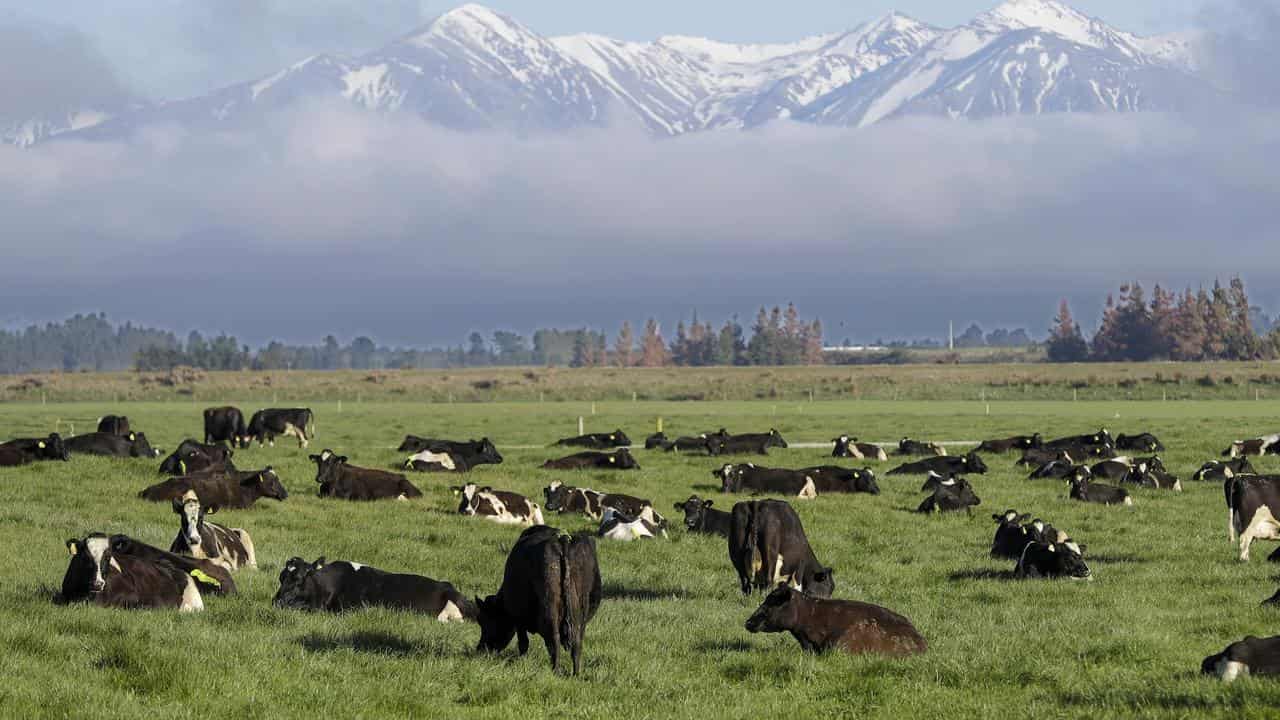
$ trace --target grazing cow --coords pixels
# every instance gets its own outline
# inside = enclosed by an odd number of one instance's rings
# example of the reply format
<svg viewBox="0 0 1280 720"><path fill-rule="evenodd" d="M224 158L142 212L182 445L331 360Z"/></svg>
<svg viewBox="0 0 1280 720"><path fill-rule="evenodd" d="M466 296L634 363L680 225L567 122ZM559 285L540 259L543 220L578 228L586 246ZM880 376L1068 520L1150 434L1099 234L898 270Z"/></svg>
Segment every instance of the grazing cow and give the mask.
<svg viewBox="0 0 1280 720"><path fill-rule="evenodd" d="M1280 539L1280 490L1280 475L1235 475L1224 482L1224 492L1229 514L1229 537L1233 542L1239 533L1240 561L1248 561L1250 544L1256 539Z"/></svg>
<svg viewBox="0 0 1280 720"><path fill-rule="evenodd" d="M1069 539L1061 542L1031 542L1024 549L1015 567L1014 576L1021 579L1050 579L1067 578L1075 580L1092 580L1092 574L1082 556L1088 546L1078 545Z"/></svg>
<svg viewBox="0 0 1280 720"><path fill-rule="evenodd" d="M18 455L25 457L27 461L70 461L70 455L65 443L58 433L52 433L45 438L22 438L12 440L0 445L0 452L12 451Z"/></svg>
<svg viewBox="0 0 1280 720"><path fill-rule="evenodd" d="M478 610L452 584L413 574L392 573L358 563L346 561L327 563L322 556L313 563L306 563L301 557L293 557L287 561L279 577L280 587L273 600L275 607L337 613L371 607L380 607L419 613L435 617L441 623L476 620Z"/></svg>
<svg viewBox="0 0 1280 720"><path fill-rule="evenodd" d="M845 434L832 440L834 445L832 455L834 457L844 457L882 461L887 461L888 457L884 449L875 444L859 442L857 438Z"/></svg>
<svg viewBox="0 0 1280 720"><path fill-rule="evenodd" d="M348 457L337 455L326 448L321 454L308 456L317 466L316 481L319 485L318 496L358 501L367 501L392 498L400 500L422 497L422 492L406 479L403 474L348 465Z"/></svg>
<svg viewBox="0 0 1280 720"><path fill-rule="evenodd" d="M670 441L667 435L663 432L657 432L647 437L644 446L645 450L664 449Z"/></svg>
<svg viewBox="0 0 1280 720"><path fill-rule="evenodd" d="M1269 450L1273 450L1280 441L1280 433L1246 440L1236 440L1225 450L1220 454L1224 457L1235 458L1253 455L1263 455Z"/></svg>
<svg viewBox="0 0 1280 720"><path fill-rule="evenodd" d="M235 467L231 460L233 451L221 444L206 445L191 439L186 439L160 465L159 472L170 476L214 470L233 471Z"/></svg>
<svg viewBox="0 0 1280 720"><path fill-rule="evenodd" d="M1226 461L1211 461L1206 463L1192 475L1192 481L1198 481L1223 482L1235 475L1256 474L1256 470L1246 457L1241 457Z"/></svg>
<svg viewBox="0 0 1280 720"><path fill-rule="evenodd" d="M730 513L712 508L713 500L702 500L696 495L692 495L688 500L674 505L675 509L683 511L685 515L684 523L687 531L699 533L719 535L728 537L730 531L731 519Z"/></svg>
<svg viewBox="0 0 1280 720"><path fill-rule="evenodd" d="M597 469L614 470L637 470L641 468L627 448L621 448L611 453L606 453L591 451L582 452L561 458L547 461L541 466L546 469L569 470Z"/></svg>
<svg viewBox="0 0 1280 720"><path fill-rule="evenodd" d="M293 436L297 439L300 448L306 448L315 436L315 422L313 412L307 408L294 408L292 409L265 409L257 411L250 419L246 432L250 438L259 442L260 447L269 443L273 448L276 436Z"/></svg>
<svg viewBox="0 0 1280 720"><path fill-rule="evenodd" d="M121 436L126 436L130 434L130 424L127 416L107 415L99 419L97 427L97 432Z"/></svg>
<svg viewBox="0 0 1280 720"><path fill-rule="evenodd" d="M597 533L598 537L625 542L641 539L661 537L666 538L665 520L659 523L654 523L643 517L629 516L621 513L612 507L606 507Z"/></svg>
<svg viewBox="0 0 1280 720"><path fill-rule="evenodd" d="M802 469L796 471L811 477L818 493L866 493L876 495L880 494L874 471L869 468L855 469L836 466L816 466Z"/></svg>
<svg viewBox="0 0 1280 720"><path fill-rule="evenodd" d="M901 456L947 456L946 448L938 443L917 441L908 437L903 437L899 442L895 454Z"/></svg>
<svg viewBox="0 0 1280 720"><path fill-rule="evenodd" d="M71 558L63 580L59 601L68 603L86 601L105 607L132 609L139 608L175 608L183 612L202 611L204 607L200 592L193 577L172 564L152 561L132 556L114 557L109 536L101 533L92 533L83 538L67 540L66 545Z"/></svg>
<svg viewBox="0 0 1280 720"><path fill-rule="evenodd" d="M502 524L544 525L544 520L539 505L516 493L505 491L496 491L489 487L479 487L472 482L463 486L450 488L461 497L458 514L481 517Z"/></svg>
<svg viewBox="0 0 1280 720"><path fill-rule="evenodd" d="M206 520L206 516L216 513L218 509L217 505L203 506L194 491L188 491L182 498L173 500L173 511L180 516L180 529L169 549L172 553L210 560L231 570L246 567L257 568L255 547L248 533L241 528L229 528Z"/></svg>
<svg viewBox="0 0 1280 720"><path fill-rule="evenodd" d="M881 606L861 602L815 597L780 584L765 598L760 606L745 623L745 629L752 633L769 633L790 632L804 651L814 653L838 650L853 654L871 653L897 657L903 657L923 653L927 650L927 643L907 618Z"/></svg>
<svg viewBox="0 0 1280 720"><path fill-rule="evenodd" d="M289 495L274 470L269 466L262 470L250 471L217 472L176 477L148 487L139 493L140 498L154 502L164 502L182 498L189 490L194 491L204 506L217 506L223 509L243 509L251 507L258 499L264 497L282 501Z"/></svg>
<svg viewBox="0 0 1280 720"><path fill-rule="evenodd" d="M1127 490L1119 487L1098 483L1091 483L1091 477L1079 474L1070 478L1070 490L1069 497L1074 500L1109 505L1123 505L1130 506L1134 503Z"/></svg>
<svg viewBox="0 0 1280 720"><path fill-rule="evenodd" d="M934 457L901 465L889 471L887 475L902 475L935 473L946 476L964 473L986 474L988 468L982 458L973 451L964 456L954 457Z"/></svg>
<svg viewBox="0 0 1280 720"><path fill-rule="evenodd" d="M560 648L568 648L574 676L580 672L582 647L586 626L594 616L602 600L603 592L594 539L584 532L573 536L551 527L540 526L525 529L513 547L505 564L503 580L497 593L476 602L481 633L478 650L495 653L504 650L516 635L519 654L524 655L528 651L530 633L540 635L545 641L553 671L558 671Z"/></svg>
<svg viewBox="0 0 1280 720"><path fill-rule="evenodd" d="M654 510L651 501L623 494L611 494L598 492L587 488L579 488L565 485L554 480L544 491L546 509L560 514L571 513L581 513L594 520L601 520L606 509L613 508L630 517L640 517L654 523L665 523L664 519Z"/></svg>
<svg viewBox="0 0 1280 720"><path fill-rule="evenodd" d="M595 433L561 439L555 442L552 446L582 447L601 450L631 446L631 442L627 435L619 428L611 433Z"/></svg>
<svg viewBox="0 0 1280 720"><path fill-rule="evenodd" d="M1044 447L1051 448L1066 448L1076 446L1090 447L1099 446L1107 446L1114 447L1114 442L1107 429L1104 428L1095 433L1058 438L1044 443Z"/></svg>
<svg viewBox="0 0 1280 720"><path fill-rule="evenodd" d="M159 457L161 451L150 446L144 433L131 432L124 436L94 432L65 439L66 448L70 453L87 454L125 458L152 458Z"/></svg>
<svg viewBox="0 0 1280 720"><path fill-rule="evenodd" d="M817 497L817 486L813 478L804 471L761 467L750 464L725 464L720 469L711 471L712 476L721 479L723 493L740 493L746 491L757 493L775 493L805 499L811 499Z"/></svg>
<svg viewBox="0 0 1280 720"><path fill-rule="evenodd" d="M1166 449L1156 436L1148 432L1144 432L1134 435L1119 434L1115 440L1115 447L1119 450L1124 450L1154 453L1163 451Z"/></svg>
<svg viewBox="0 0 1280 720"><path fill-rule="evenodd" d="M976 495L970 483L965 478L954 476L944 479L936 474L931 474L925 485L925 490L931 493L917 508L918 513L926 514L958 511L963 510L967 513L972 513L971 508L980 505L981 501Z"/></svg>
<svg viewBox="0 0 1280 720"><path fill-rule="evenodd" d="M415 454L406 461L405 468L423 472L439 471L456 472L467 472L478 465L487 464L501 464L504 460L491 440L487 437L466 442L423 438L409 435L401 445L402 452L406 447Z"/></svg>
<svg viewBox="0 0 1280 720"><path fill-rule="evenodd" d="M1280 636L1262 638L1247 636L1242 640L1231 644L1220 653L1205 658L1202 662L1201 670L1202 674L1215 675L1224 682L1232 682L1239 678L1251 675L1260 676L1271 676L1280 675Z"/></svg>
<svg viewBox="0 0 1280 720"><path fill-rule="evenodd" d="M788 448L788 444L777 429L772 429L767 433L762 433L731 435L709 435L708 438L717 450L710 454L726 454L730 455L747 454L754 454L767 455L770 447Z"/></svg>
<svg viewBox="0 0 1280 720"><path fill-rule="evenodd" d="M993 514L992 519L997 523L997 527L990 551L990 557L1014 559L1021 557L1022 552L1029 543L1034 542L1031 534L1025 525L1032 517L1028 514L1019 514L1016 510L1010 509L1001 514Z"/></svg>
<svg viewBox="0 0 1280 720"><path fill-rule="evenodd" d="M172 565L192 577L201 593L210 593L220 596L235 595L238 591L230 572L226 567L211 560L179 555L141 542L122 534L111 535L110 543L114 558L133 557L158 564L165 563Z"/></svg>
<svg viewBox="0 0 1280 720"><path fill-rule="evenodd" d="M242 449L248 448L251 440L243 415L240 409L230 406L208 408L203 411L204 427L204 443L209 444L224 443L232 448L238 447Z"/></svg>
<svg viewBox="0 0 1280 720"><path fill-rule="evenodd" d="M1016 450L1025 450L1042 447L1043 439L1039 432L1029 436L1023 435L1000 439L985 440L976 448L975 452L985 452L1001 454Z"/></svg>
<svg viewBox="0 0 1280 720"><path fill-rule="evenodd" d="M818 561L810 545L799 517L789 503L773 500L754 500L736 503L732 509L728 548L731 561L736 569L743 594L749 594L753 588L763 591L783 582L805 592L828 598L834 591L833 571Z"/></svg>

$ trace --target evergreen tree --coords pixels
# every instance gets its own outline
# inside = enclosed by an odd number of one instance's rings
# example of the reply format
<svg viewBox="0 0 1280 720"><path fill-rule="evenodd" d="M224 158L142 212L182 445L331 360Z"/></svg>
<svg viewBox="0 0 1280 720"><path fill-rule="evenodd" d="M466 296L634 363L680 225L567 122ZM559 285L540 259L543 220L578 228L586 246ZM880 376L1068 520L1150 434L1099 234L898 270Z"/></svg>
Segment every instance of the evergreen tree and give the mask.
<svg viewBox="0 0 1280 720"><path fill-rule="evenodd" d="M635 340L632 328L629 321L624 321L618 336L615 342L615 363L621 367L630 367L633 363L633 357Z"/></svg>
<svg viewBox="0 0 1280 720"><path fill-rule="evenodd" d="M1081 332L1079 325L1073 319L1067 300L1063 299L1060 303L1059 310L1054 322L1047 344L1048 359L1053 362L1080 362L1088 359L1089 348Z"/></svg>

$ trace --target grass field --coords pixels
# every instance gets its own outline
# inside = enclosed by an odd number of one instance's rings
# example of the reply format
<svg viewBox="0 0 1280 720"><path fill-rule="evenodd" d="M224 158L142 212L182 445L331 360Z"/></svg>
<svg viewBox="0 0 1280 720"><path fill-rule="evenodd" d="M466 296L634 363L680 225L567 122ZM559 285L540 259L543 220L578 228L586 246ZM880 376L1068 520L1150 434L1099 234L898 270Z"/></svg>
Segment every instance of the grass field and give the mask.
<svg viewBox="0 0 1280 720"><path fill-rule="evenodd" d="M270 604L282 563L290 557L345 559L449 580L470 596L494 592L517 528L456 516L451 475L414 475L427 497L410 503L352 504L315 498L314 466L291 444L237 452L239 467L275 466L291 494L288 501L220 514L219 522L248 529L257 545L261 570L238 572L239 597L211 600L198 616L54 606L50 601L68 564L63 540L93 531L122 532L166 548L178 526L169 506L138 501L136 491L158 480L155 461L83 458L0 471L0 711L6 717L571 717L600 718L885 717L1277 717L1280 684L1251 678L1229 686L1198 676L1200 660L1247 634L1270 636L1280 628L1280 613L1257 605L1277 588L1277 567L1264 562L1272 544L1259 542L1248 565L1240 563L1227 540L1221 486L1190 483L1189 474L1235 438L1277 431L1277 408L1270 402L995 402L910 402L623 402L579 403L434 404L314 402L320 432L311 452L327 447L349 455L353 464L384 468L404 458L392 449L406 432L461 438L492 436L506 462L473 471L475 481L537 497L551 479L648 497L674 521L669 541L599 545L606 600L586 633L584 674L576 679L553 676L538 638L525 658L476 656L477 627L378 610L333 616L276 610ZM1133 508L1109 508L1072 503L1056 481L1028 481L1010 457L989 459L990 475L971 478L983 503L972 516L914 516L921 478L886 477L879 466L881 496L826 496L796 505L819 558L836 569L836 596L880 603L909 617L931 644L928 654L903 661L838 655L805 656L790 635L751 636L741 627L760 599L741 597L723 539L685 535L671 506L691 494L716 495L712 459L637 451L641 472L554 474L535 468L558 451L530 448L576 432L577 416L585 414L589 431L623 427L638 443L662 416L669 435L726 426L737 433L778 427L792 443L821 442L845 431L879 442L909 435L933 440L970 440L1033 431L1054 435L1096 430L1156 432L1170 449L1163 457L1187 488L1183 494L1136 489ZM1012 581L1012 563L987 558L995 514L1009 508L1036 514L1083 542L1096 579L1092 583ZM171 403L0 404L0 436L47 434L58 420L90 417L121 411L160 448L200 433L199 405ZM775 450L767 464L794 468L829 461L826 449ZM548 516L548 522L572 531L592 526L586 518ZM1273 457L1259 470L1280 471Z"/></svg>

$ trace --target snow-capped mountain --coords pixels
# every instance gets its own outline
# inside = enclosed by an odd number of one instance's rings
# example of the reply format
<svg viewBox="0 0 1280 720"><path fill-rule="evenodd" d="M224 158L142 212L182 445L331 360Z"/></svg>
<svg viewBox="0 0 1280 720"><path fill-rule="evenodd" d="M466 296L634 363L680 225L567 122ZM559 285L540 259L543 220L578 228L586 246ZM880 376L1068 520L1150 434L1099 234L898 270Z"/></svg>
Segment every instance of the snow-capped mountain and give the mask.
<svg viewBox="0 0 1280 720"><path fill-rule="evenodd" d="M342 101L375 112L413 114L444 126L465 130L494 128L525 132L636 122L663 136L711 129L755 127L784 119L834 125L864 126L896 116L929 115L958 118L1057 112L1125 112L1182 108L1213 92L1195 75L1194 34L1145 38L1113 28L1054 0L1010 0L949 31L894 13L846 32L815 36L794 43L733 45L700 38L669 36L648 43L622 41L596 35L544 37L503 14L478 5L464 5L373 52L359 57L315 56L260 79L189 99L142 106L127 112L22 129L5 135L6 141L30 144L63 132L87 138L115 138L139 126L163 121L198 128L248 127L273 111L307 100Z"/></svg>

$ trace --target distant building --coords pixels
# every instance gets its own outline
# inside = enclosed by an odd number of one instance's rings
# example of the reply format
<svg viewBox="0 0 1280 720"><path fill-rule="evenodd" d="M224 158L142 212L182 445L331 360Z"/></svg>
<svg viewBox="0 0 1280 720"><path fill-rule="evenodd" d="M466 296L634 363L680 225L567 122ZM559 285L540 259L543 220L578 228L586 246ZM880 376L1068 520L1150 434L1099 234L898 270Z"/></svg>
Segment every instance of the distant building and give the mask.
<svg viewBox="0 0 1280 720"><path fill-rule="evenodd" d="M888 347L875 345L855 345L853 346L844 346L824 347L823 352L841 353L867 352L886 351Z"/></svg>

